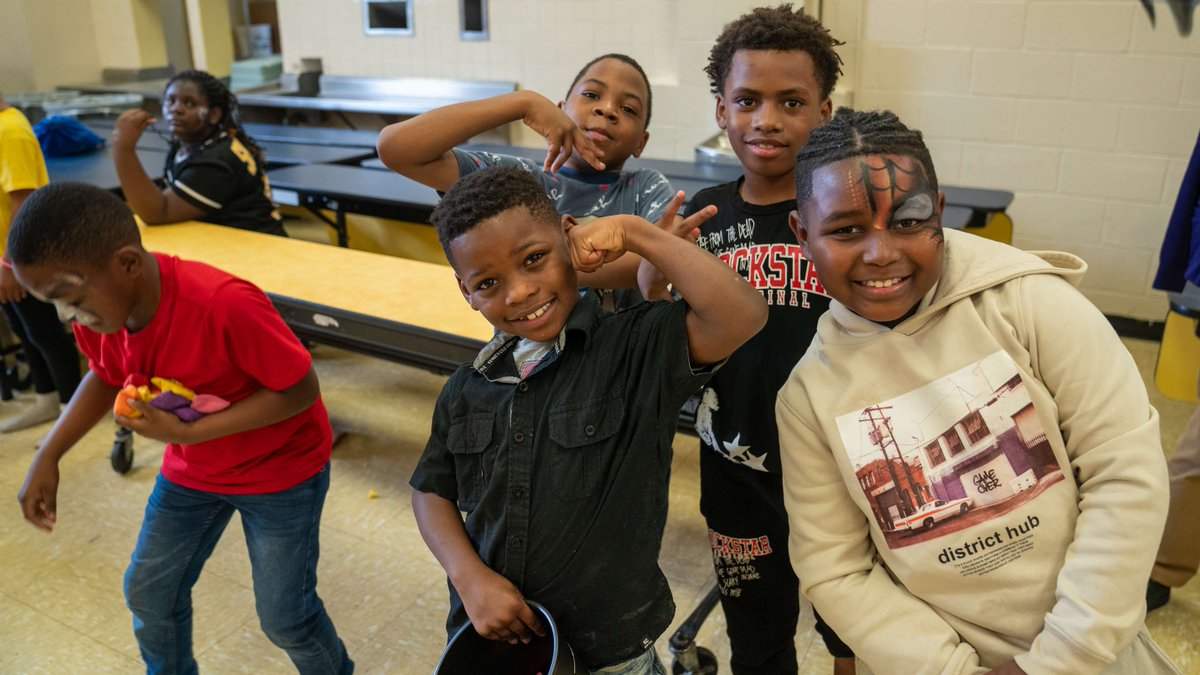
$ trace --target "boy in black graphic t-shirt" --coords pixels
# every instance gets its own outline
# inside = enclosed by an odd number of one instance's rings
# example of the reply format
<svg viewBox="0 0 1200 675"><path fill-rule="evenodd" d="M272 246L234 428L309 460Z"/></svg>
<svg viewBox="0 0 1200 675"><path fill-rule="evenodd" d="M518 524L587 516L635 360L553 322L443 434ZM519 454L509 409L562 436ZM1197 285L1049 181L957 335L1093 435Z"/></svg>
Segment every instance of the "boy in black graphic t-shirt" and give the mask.
<svg viewBox="0 0 1200 675"><path fill-rule="evenodd" d="M795 634L799 611L799 588L787 551L788 523L783 501L777 433L774 412L776 394L813 338L818 317L827 309L830 301L788 226L788 215L795 207L795 156L807 141L809 132L829 120L832 109L830 95L840 73L837 41L814 19L786 5L776 8L758 8L727 25L711 51L707 70L716 100L716 117L744 168L743 178L696 193L686 209L689 214L714 204L718 214L702 225L698 244L727 263L761 293L769 305L768 326L735 352L703 389L696 425L701 439L701 509L707 521L714 562L732 648L731 666L734 673L797 673ZM835 659L835 672L853 672L853 653L818 619L818 627Z"/></svg>

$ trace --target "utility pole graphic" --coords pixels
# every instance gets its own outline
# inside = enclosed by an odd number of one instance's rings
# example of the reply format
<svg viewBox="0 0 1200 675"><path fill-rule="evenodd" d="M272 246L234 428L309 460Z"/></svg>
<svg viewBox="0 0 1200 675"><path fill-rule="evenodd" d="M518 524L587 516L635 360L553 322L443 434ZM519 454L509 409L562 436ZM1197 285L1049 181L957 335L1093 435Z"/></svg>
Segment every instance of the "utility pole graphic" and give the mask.
<svg viewBox="0 0 1200 675"><path fill-rule="evenodd" d="M904 459L892 431L889 417L884 412L891 410L892 406L876 406L865 408L859 421L868 423L871 427L869 438L882 454L892 480L898 491L902 495L900 480L888 451L889 445L893 450L897 459L903 467L909 490L910 500L902 499L898 500L905 517L912 515L921 506L925 503L922 492L916 489L908 463ZM915 499L917 504L911 503L911 499Z"/></svg>

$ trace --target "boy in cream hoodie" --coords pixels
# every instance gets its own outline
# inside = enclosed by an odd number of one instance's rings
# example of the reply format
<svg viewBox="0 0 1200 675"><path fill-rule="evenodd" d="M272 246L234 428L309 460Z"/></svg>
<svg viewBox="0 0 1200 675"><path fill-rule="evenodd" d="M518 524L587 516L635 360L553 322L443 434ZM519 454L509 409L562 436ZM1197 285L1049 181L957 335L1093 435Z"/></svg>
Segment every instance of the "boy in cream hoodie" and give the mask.
<svg viewBox="0 0 1200 675"><path fill-rule="evenodd" d="M1062 674L1178 672L1144 631L1144 586L1166 515L1166 479L1157 420L1132 359L1099 311L1074 289L1087 266L1065 252L1033 254L940 227L943 197L921 133L907 129L893 114L842 110L824 127L814 131L797 159L797 206L790 223L832 301L814 340L777 398L784 485L790 525L790 550L803 592L860 659L860 673Z"/></svg>

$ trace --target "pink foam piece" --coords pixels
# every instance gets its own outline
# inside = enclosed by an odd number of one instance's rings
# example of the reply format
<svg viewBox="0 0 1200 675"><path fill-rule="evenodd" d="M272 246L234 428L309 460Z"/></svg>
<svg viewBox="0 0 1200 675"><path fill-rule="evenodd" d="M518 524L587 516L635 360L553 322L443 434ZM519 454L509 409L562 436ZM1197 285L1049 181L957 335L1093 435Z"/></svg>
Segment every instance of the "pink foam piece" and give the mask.
<svg viewBox="0 0 1200 675"><path fill-rule="evenodd" d="M189 406L191 402L185 398L172 392L163 392L152 398L151 405L161 410L173 411L180 408L184 408Z"/></svg>
<svg viewBox="0 0 1200 675"><path fill-rule="evenodd" d="M186 422L193 422L205 416L205 414L190 407L181 407L171 411L182 420Z"/></svg>
<svg viewBox="0 0 1200 675"><path fill-rule="evenodd" d="M215 395L203 394L198 394L191 403L191 408L205 414L210 414L222 411L231 404L229 402Z"/></svg>

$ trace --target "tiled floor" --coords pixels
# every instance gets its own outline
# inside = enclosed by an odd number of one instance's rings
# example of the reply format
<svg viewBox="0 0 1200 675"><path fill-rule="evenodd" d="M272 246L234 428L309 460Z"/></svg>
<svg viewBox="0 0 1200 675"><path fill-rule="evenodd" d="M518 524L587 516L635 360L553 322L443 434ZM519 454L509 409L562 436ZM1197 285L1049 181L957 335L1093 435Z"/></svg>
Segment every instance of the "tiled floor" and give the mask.
<svg viewBox="0 0 1200 675"><path fill-rule="evenodd" d="M410 508L407 480L424 443L432 407L443 377L326 348L316 349L316 364L334 424L348 433L334 452L332 483L323 518L320 592L362 673L429 673L441 650L446 599L444 576L419 537ZM138 439L135 469L123 477L112 472L107 461L113 428L105 422L87 436L62 464L58 528L49 537L23 522L14 500L36 443L48 426L0 438L0 505L0 580L0 673L136 673L141 667L121 592L122 575L162 453L161 444ZM294 673L286 657L263 637L255 618L248 562L240 527L233 523L204 571L195 593L195 650L204 673ZM713 582L698 500L697 441L688 435L677 437L670 511L663 560L680 608L676 623L681 621ZM1187 673L1200 674L1200 582L1194 581L1148 620L1154 636ZM805 675L831 673L831 662L806 615L797 639ZM1164 443L1171 449L1192 408L1155 397L1163 419ZM719 608L704 625L698 643L716 651L727 674L728 649ZM1130 341L1129 345L1146 373L1153 365L1156 344ZM17 402L0 404L0 416L16 409ZM658 647L669 664L665 635Z"/></svg>

